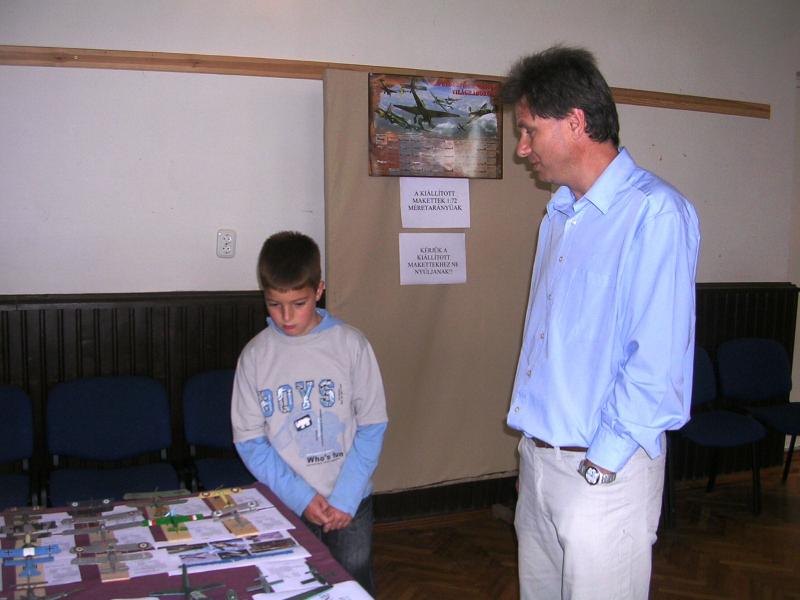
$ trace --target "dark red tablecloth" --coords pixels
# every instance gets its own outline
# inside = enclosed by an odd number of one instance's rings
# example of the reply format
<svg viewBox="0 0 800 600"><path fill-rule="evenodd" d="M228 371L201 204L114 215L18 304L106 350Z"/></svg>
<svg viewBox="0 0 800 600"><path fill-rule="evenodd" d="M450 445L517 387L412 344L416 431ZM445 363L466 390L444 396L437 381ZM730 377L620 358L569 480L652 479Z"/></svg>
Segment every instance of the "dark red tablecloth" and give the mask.
<svg viewBox="0 0 800 600"><path fill-rule="evenodd" d="M67 600L106 600L126 598L143 598L153 592L163 590L181 589L182 583L181 576L159 575L138 577L123 581L102 583L99 578L86 579L80 583L46 587L47 595L68 590L79 590L67 596ZM312 534L299 518L274 495L267 487L257 482L256 486L296 528L289 531L301 545L306 548L312 557L307 560L326 581L336 583L353 579L330 554L326 546ZM242 566L234 568L207 572L188 573L191 587L217 583L223 583L224 587L203 592L211 599L223 599L228 589L234 589L240 599L250 598L251 594L245 590L254 584L259 573L255 566ZM0 596L13 597L5 582L14 577L14 567L3 567L4 589ZM46 512L64 512L65 508L53 508ZM178 598L181 596L169 596L167 598Z"/></svg>

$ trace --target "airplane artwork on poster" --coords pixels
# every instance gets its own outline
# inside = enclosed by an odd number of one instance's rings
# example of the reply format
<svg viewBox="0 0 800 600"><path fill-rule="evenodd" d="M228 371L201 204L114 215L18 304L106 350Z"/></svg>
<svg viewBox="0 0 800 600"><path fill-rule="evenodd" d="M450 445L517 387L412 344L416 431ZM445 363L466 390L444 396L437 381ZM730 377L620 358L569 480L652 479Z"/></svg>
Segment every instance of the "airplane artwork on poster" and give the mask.
<svg viewBox="0 0 800 600"><path fill-rule="evenodd" d="M502 107L497 98L501 85L498 81L369 73L369 112L370 176L402 176L480 178L502 178Z"/></svg>

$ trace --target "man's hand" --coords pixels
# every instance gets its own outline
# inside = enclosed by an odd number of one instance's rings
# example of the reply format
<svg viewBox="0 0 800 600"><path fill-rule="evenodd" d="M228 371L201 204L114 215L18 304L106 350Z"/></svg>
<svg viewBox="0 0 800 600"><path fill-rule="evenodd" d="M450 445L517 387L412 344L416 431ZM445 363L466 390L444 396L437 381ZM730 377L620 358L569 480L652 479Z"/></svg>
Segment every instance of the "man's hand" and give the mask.
<svg viewBox="0 0 800 600"><path fill-rule="evenodd" d="M325 533L332 531L346 528L350 524L352 517L347 513L336 508L329 504L328 507L327 513L330 519L323 529Z"/></svg>
<svg viewBox="0 0 800 600"><path fill-rule="evenodd" d="M329 513L330 510L334 510L323 496L316 494L309 503L302 515L310 522L316 525L324 527L325 532L332 518Z"/></svg>

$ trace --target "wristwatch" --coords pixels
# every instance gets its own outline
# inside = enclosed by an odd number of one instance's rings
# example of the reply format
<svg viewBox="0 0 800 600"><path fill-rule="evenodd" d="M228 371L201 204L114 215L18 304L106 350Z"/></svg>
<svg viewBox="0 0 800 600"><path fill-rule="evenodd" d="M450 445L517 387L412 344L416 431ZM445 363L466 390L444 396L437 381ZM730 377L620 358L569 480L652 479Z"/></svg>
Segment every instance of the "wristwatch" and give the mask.
<svg viewBox="0 0 800 600"><path fill-rule="evenodd" d="M603 473L596 467L592 465L585 460L582 460L579 465L578 469L578 473L581 474L589 485L595 485L599 483L604 484L610 483L614 481L616 477L616 473Z"/></svg>

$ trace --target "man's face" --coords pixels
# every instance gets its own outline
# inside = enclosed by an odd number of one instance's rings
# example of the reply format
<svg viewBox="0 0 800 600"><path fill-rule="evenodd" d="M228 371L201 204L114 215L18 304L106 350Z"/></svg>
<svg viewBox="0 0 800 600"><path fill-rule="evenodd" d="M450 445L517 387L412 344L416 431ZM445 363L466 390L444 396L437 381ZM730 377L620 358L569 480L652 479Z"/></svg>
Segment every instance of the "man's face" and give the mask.
<svg viewBox="0 0 800 600"><path fill-rule="evenodd" d="M527 158L540 181L560 185L569 185L570 171L574 163L572 153L572 137L567 119L542 118L531 114L527 102L523 99L515 105L516 124L519 134L519 139L516 149L516 154L521 158Z"/></svg>
<svg viewBox="0 0 800 600"><path fill-rule="evenodd" d="M306 287L297 290L281 291L270 289L265 290L265 297L268 313L273 322L277 325L289 336L301 336L310 332L322 320L316 311L316 303L319 299L325 286L321 281L318 288Z"/></svg>

